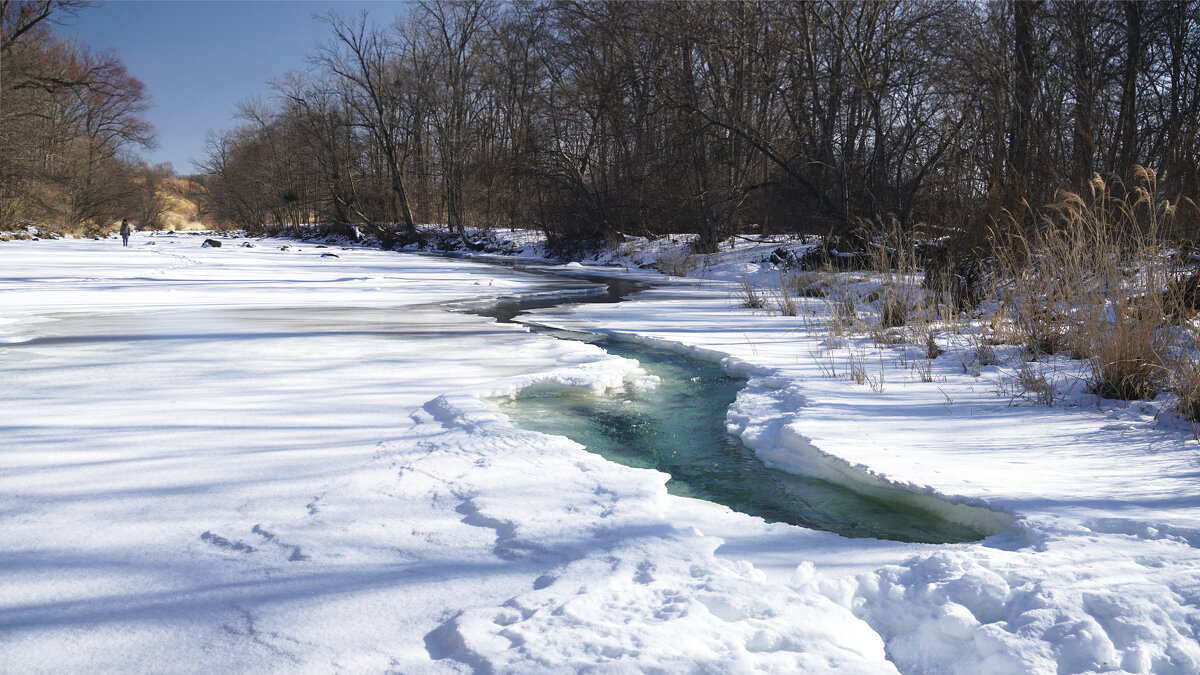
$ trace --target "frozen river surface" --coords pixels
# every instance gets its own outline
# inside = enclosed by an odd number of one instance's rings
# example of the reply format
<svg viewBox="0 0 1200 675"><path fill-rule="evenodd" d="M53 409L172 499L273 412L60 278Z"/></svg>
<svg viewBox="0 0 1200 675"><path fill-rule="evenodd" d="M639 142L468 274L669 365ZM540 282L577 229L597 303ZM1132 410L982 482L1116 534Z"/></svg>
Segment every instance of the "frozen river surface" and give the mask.
<svg viewBox="0 0 1200 675"><path fill-rule="evenodd" d="M970 522L984 501L1019 518L971 525L1001 531L981 544L923 545L843 537L747 516L707 502L667 494L665 473L616 465L563 438L517 429L481 399L557 392L593 394L646 382L642 367L596 347L445 309L440 305L545 290L545 280L468 262L358 250L326 250L268 242L203 250L194 236L137 237L129 250L104 240L6 243L0 283L0 553L0 663L21 672L465 672L564 672L596 667L610 671L1075 672L1120 668L1130 672L1188 672L1200 663L1195 637L1198 560L1179 511L1195 506L1181 491L1148 525L1149 503L1108 508L1091 499L1063 508L1061 492L1023 508L1021 492L952 476L883 477L822 455L788 430L787 421L811 404L821 431L821 402L807 403L779 358L771 353L766 324L738 327L762 362L744 349L725 368L750 380L731 412L728 426L776 466L809 464L828 479L910 494L938 490L964 505L945 514ZM664 307L677 306L681 342L719 350L723 328L711 316L729 312L727 289L678 286L648 300L548 319L664 335ZM865 439L870 427L845 432Z"/></svg>

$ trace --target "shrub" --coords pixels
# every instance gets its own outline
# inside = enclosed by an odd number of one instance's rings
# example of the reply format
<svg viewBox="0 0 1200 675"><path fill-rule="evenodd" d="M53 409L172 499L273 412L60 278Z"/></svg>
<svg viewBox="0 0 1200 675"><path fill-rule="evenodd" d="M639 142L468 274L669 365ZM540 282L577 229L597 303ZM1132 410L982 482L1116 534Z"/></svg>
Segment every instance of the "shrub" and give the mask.
<svg viewBox="0 0 1200 675"><path fill-rule="evenodd" d="M696 267L695 256L691 255L684 247L670 247L662 250L654 264L655 269L661 273L671 276L684 277L689 275Z"/></svg>

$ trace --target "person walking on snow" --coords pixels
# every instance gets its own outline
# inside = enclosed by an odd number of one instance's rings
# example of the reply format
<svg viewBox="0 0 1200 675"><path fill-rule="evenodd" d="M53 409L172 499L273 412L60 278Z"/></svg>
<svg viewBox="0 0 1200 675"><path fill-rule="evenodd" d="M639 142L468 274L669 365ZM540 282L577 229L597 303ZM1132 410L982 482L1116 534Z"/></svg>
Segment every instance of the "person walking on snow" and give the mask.
<svg viewBox="0 0 1200 675"><path fill-rule="evenodd" d="M123 246L128 246L128 239L131 233L131 227L129 224L127 219L123 219L120 229L120 234L122 238L123 242Z"/></svg>

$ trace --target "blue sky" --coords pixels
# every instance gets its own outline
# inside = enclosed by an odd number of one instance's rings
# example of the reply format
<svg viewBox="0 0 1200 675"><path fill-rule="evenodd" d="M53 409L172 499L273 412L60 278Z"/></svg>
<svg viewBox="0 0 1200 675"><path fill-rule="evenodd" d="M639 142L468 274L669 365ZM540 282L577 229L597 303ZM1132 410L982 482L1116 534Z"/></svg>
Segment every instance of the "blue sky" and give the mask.
<svg viewBox="0 0 1200 675"><path fill-rule="evenodd" d="M328 29L311 15L333 10L352 15L366 8L375 22L389 23L396 14L408 11L408 3L376 1L286 0L111 0L87 9L59 29L63 34L80 38L95 50L114 48L133 76L145 82L154 104L146 116L158 131L159 147L144 154L153 162L170 162L180 174L194 171L191 160L202 158L204 131L232 126L235 103L255 94L266 95L267 81L288 71L307 69L306 55L313 52L315 44L328 38Z"/></svg>

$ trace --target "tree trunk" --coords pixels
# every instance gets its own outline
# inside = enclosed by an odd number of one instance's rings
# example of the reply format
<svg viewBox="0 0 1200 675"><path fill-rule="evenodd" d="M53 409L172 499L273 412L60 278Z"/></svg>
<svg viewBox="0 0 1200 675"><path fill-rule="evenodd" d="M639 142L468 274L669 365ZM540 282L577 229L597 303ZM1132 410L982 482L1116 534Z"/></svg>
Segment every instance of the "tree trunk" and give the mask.
<svg viewBox="0 0 1200 675"><path fill-rule="evenodd" d="M1014 77L1008 153L1008 206L1015 213L1021 211L1018 207L1028 196L1027 192L1031 186L1029 152L1034 94L1034 71L1035 63L1033 14L1038 9L1040 2L1017 0L1013 4L1014 12L1013 55Z"/></svg>
<svg viewBox="0 0 1200 675"><path fill-rule="evenodd" d="M1118 128L1119 132L1119 154L1114 168L1119 176L1125 180L1131 179L1133 165L1137 160L1137 79L1141 64L1142 42L1142 9L1141 2L1136 0L1126 0L1122 3L1125 17L1125 63Z"/></svg>

